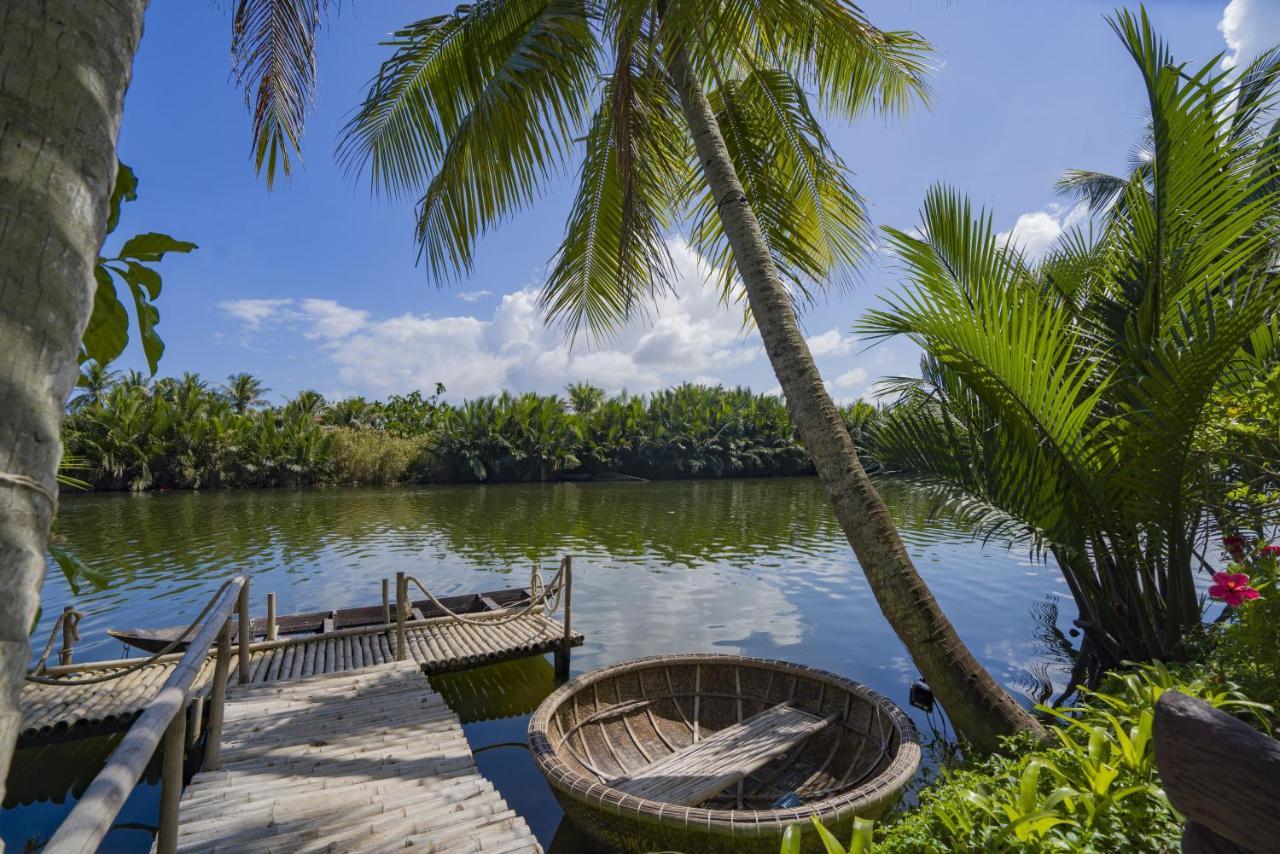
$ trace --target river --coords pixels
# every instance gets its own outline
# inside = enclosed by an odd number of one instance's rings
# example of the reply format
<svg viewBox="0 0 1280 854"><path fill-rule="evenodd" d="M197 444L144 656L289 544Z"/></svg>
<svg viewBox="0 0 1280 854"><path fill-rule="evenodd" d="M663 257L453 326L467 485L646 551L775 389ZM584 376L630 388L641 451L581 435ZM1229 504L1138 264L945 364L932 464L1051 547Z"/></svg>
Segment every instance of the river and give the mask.
<svg viewBox="0 0 1280 854"><path fill-rule="evenodd" d="M85 614L76 661L120 657L122 645L104 635L107 627L175 625L192 619L226 576L250 571L255 613L262 613L266 591L277 592L281 613L376 603L381 579L403 569L419 576L438 594L527 585L532 564L553 570L561 554L575 555L573 624L587 639L572 657L575 674L632 657L681 651L709 651L782 658L822 668L862 681L905 706L907 687L917 674L880 612L815 478L643 483L412 487L66 496L57 531L82 558L111 578L110 588L73 595L56 569L47 580L36 646L42 646L55 616L70 602ZM1050 622L1066 624L1073 608L1057 570L1031 560L1023 546L979 542L949 521L929 519L920 503L893 489L885 495L920 570L970 648L1000 681L1024 696L1065 675L1042 639ZM8 850L19 851L33 837L48 838L113 741L100 737L66 747L21 750L15 761L0 826ZM463 717L472 748L523 740L529 712L553 685L549 659L497 666L482 676L511 687L502 698L481 703L473 687L478 677L462 675L433 680ZM580 847L525 750L505 746L478 753L476 761L547 847L570 852ZM131 798L103 850L143 851L151 844L144 826L155 824L157 787L146 784ZM926 739L940 717L910 710Z"/></svg>

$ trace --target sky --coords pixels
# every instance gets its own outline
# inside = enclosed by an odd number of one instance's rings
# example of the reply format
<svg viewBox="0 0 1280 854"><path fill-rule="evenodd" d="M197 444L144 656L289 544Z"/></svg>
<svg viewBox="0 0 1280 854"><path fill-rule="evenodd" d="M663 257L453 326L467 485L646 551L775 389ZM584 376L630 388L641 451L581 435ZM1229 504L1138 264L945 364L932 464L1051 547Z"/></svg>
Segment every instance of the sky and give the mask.
<svg viewBox="0 0 1280 854"><path fill-rule="evenodd" d="M741 310L721 304L698 259L677 232L667 237L680 275L677 290L605 345L569 344L561 330L545 326L535 300L548 261L560 241L572 193L572 176L551 185L545 197L482 240L472 276L436 283L417 261L411 205L372 197L367 181L341 170L332 154L339 132L388 50L378 43L399 26L452 9L453 4L426 0L344 0L326 21L318 47L319 89L303 143L303 164L271 192L252 170L246 102L229 74L230 4L213 0L152 0L127 97L119 148L140 179L139 200L128 206L107 250L135 232L159 231L200 244L196 252L163 260L160 333L168 345L159 373L196 372L215 382L242 370L260 377L279 401L311 388L332 399L357 395L380 397L444 383L453 400L509 391L554 393L573 381L640 393L686 381L778 389L758 337L743 329ZM834 147L850 167L876 226L913 227L926 189L940 181L955 187L992 212L997 229L1034 256L1081 213L1052 189L1056 178L1069 167L1121 171L1143 124L1144 98L1137 70L1104 19L1116 4L1091 0L867 0L859 4L878 27L921 32L937 49L930 104L899 118L825 124ZM890 256L878 251L865 265L856 289L822 299L800 319L832 395L842 402L871 395L880 377L917 373L918 352L903 340L870 345L851 335L852 324L901 282ZM1151 0L1146 8L1180 60L1204 63L1219 55L1227 68L1280 41L1280 0ZM117 368L144 367L140 348L133 342Z"/></svg>

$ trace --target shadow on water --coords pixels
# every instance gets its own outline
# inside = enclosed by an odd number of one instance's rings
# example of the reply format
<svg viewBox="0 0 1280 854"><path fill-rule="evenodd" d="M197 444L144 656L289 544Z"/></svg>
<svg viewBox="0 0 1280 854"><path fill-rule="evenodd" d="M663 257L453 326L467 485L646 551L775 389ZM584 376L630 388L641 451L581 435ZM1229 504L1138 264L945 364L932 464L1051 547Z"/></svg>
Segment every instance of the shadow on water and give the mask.
<svg viewBox="0 0 1280 854"><path fill-rule="evenodd" d="M254 610L262 613L265 592L277 592L281 613L376 603L380 580L402 569L417 575L437 594L523 586L534 562L550 570L560 554L575 554L574 627L587 635L572 659L575 674L627 658L678 652L725 652L798 661L861 681L905 705L907 685L917 675L900 643L885 623L815 478L626 484L561 484L257 491L67 497L60 516L60 529L80 555L112 578L110 589L74 597L55 573L47 580L38 638L44 638L63 605L73 602L86 614L76 661L118 657L122 647L104 636L106 627L174 625L191 619L226 576L249 569ZM887 502L921 571L967 643L998 679L1020 694L1039 696L1067 678L1061 660L1041 642L1061 635L1056 604L1067 592L1056 571L1028 559L1023 551L973 542L969 533L945 521L928 520L924 506L888 489ZM479 766L550 850L589 851L568 826L526 750L502 744L524 741L529 714L555 685L550 661L537 658L431 680L461 717ZM75 798L77 778L87 782L102 760L85 745L55 759L19 754L0 831L12 851L56 825ZM157 794L143 786L120 820L154 825ZM121 830L111 837L112 850L146 850L148 834ZM66 766L67 783L40 777L48 764ZM926 735L930 721L918 710L909 710ZM1067 598L1062 620L1073 610Z"/></svg>

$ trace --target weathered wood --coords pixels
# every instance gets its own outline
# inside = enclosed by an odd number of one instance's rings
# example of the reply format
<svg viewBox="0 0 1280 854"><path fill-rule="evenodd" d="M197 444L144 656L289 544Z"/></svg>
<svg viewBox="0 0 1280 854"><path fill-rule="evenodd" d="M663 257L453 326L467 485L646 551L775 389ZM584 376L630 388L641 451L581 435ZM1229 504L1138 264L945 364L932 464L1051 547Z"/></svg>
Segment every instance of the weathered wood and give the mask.
<svg viewBox="0 0 1280 854"><path fill-rule="evenodd" d="M228 619L218 637L216 657L210 701L207 736L203 767L207 770L215 770L219 767L220 757L220 746L225 715L225 704L231 652L231 623Z"/></svg>
<svg viewBox="0 0 1280 854"><path fill-rule="evenodd" d="M268 591L267 595L266 640L273 641L277 639L278 629L276 615L276 594Z"/></svg>
<svg viewBox="0 0 1280 854"><path fill-rule="evenodd" d="M534 852L540 850L531 832L476 769L458 720L412 662L404 661L353 672L237 689L228 702L228 739L223 746L224 770L197 774L181 799L178 850L251 852L305 850L382 851L413 846L432 851Z"/></svg>
<svg viewBox="0 0 1280 854"><path fill-rule="evenodd" d="M1269 852L1280 850L1280 743L1240 720L1214 708L1207 703L1175 691L1166 691L1155 705L1154 740L1157 768L1170 803L1190 821L1183 845L1186 852L1244 851Z"/></svg>
<svg viewBox="0 0 1280 854"><path fill-rule="evenodd" d="M389 580L385 577L381 579L382 618L383 624L391 622L390 613ZM399 588L397 588L397 601L398 605L400 593Z"/></svg>
<svg viewBox="0 0 1280 854"><path fill-rule="evenodd" d="M776 757L797 747L837 718L838 713L822 718L781 703L649 764L624 777L608 782L611 788L646 799L692 807L722 792Z"/></svg>
<svg viewBox="0 0 1280 854"><path fill-rule="evenodd" d="M49 854L89 853L96 851L127 797L140 778L163 735L176 715L180 720L191 687L206 661L207 651L236 604L236 593L244 589L245 577L237 577L196 634L192 647L173 670L158 694L134 724L44 849Z"/></svg>
<svg viewBox="0 0 1280 854"><path fill-rule="evenodd" d="M64 666L72 664L74 640L76 630L72 615L74 611L74 605L64 605L62 632L62 647L59 652L59 664Z"/></svg>
<svg viewBox="0 0 1280 854"><path fill-rule="evenodd" d="M404 571L399 571L396 576L396 654L397 660L403 660L405 656L405 622L408 596L407 591L407 580Z"/></svg>
<svg viewBox="0 0 1280 854"><path fill-rule="evenodd" d="M204 698L200 696L193 696L188 708L188 721L186 729L187 743L187 749L193 749L198 742L204 721Z"/></svg>
<svg viewBox="0 0 1280 854"><path fill-rule="evenodd" d="M165 735L162 749L161 796L159 811L159 827L155 843L158 854L171 854L175 851L178 832L178 815L182 788L183 768L186 743L186 728L184 715L176 714L170 723Z"/></svg>
<svg viewBox="0 0 1280 854"><path fill-rule="evenodd" d="M243 684L248 683L250 678L250 670L252 631L249 609L249 586L247 576L240 589L238 614L239 618L239 641L238 662L239 666L238 683Z"/></svg>
<svg viewBox="0 0 1280 854"><path fill-rule="evenodd" d="M562 645L555 655L555 665L557 678L564 679L569 677L573 636L571 624L572 592L572 556L565 556L562 560L562 580L564 585L563 596L563 619L564 632Z"/></svg>

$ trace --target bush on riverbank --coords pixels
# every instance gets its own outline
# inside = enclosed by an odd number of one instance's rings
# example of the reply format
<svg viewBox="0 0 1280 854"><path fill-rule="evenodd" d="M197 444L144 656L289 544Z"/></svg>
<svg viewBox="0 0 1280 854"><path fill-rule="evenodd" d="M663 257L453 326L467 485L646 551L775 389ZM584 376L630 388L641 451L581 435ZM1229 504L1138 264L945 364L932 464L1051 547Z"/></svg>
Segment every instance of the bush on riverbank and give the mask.
<svg viewBox="0 0 1280 854"><path fill-rule="evenodd" d="M261 385L246 375L236 375L225 389L215 389L195 374L149 382L137 374L122 377L90 367L64 424L66 452L84 461L75 474L99 491L359 483L547 481L564 474L587 475L617 473L652 479L743 477L812 474L812 469L781 398L744 389L685 385L643 396L621 394L611 397L586 385L572 387L569 401L553 395L506 393L453 405L440 401L441 387L429 398L416 393L379 402L357 397L331 403L306 390L282 407L262 406ZM877 417L877 408L859 401L842 413L856 441L861 441Z"/></svg>

